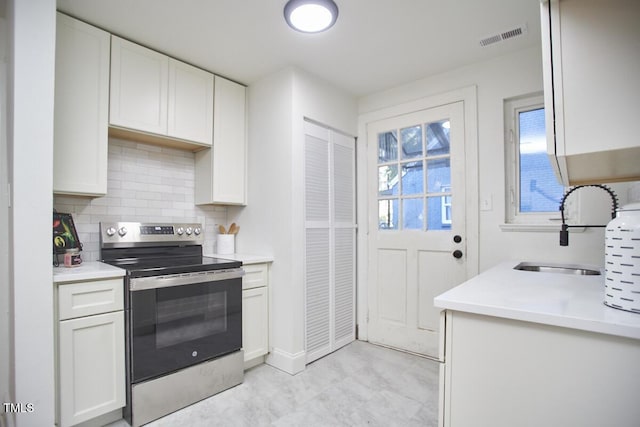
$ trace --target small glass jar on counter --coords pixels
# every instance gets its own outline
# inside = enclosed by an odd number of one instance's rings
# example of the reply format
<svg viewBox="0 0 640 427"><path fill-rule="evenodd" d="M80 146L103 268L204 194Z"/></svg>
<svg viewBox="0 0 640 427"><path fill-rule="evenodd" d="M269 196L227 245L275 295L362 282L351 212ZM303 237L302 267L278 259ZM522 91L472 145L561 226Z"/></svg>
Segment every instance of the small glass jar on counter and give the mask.
<svg viewBox="0 0 640 427"><path fill-rule="evenodd" d="M80 250L77 248L73 248L71 249L67 249L64 254L64 267L76 267L82 263L82 259L80 254Z"/></svg>

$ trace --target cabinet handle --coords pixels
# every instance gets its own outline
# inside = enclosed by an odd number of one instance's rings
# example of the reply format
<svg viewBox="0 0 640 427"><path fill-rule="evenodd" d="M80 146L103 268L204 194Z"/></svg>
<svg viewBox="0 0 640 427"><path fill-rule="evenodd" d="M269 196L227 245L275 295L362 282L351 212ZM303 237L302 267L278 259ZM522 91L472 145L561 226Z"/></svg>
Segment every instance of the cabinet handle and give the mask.
<svg viewBox="0 0 640 427"><path fill-rule="evenodd" d="M459 250L455 250L452 254L454 258L459 259L463 256L463 252Z"/></svg>

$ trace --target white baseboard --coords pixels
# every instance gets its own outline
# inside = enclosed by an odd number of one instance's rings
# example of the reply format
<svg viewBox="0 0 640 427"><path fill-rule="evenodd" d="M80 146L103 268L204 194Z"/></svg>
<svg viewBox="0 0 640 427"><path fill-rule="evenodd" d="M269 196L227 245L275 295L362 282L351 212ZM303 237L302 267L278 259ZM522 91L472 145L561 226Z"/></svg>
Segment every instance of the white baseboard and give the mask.
<svg viewBox="0 0 640 427"><path fill-rule="evenodd" d="M122 409L118 409L111 412L102 415L84 422L76 425L76 427L97 427L104 426L122 419Z"/></svg>
<svg viewBox="0 0 640 427"><path fill-rule="evenodd" d="M244 362L244 369L245 371L261 364L265 363L265 356L260 356Z"/></svg>
<svg viewBox="0 0 640 427"><path fill-rule="evenodd" d="M297 353L290 353L280 349L272 348L270 353L266 359L266 363L278 369L293 375L298 373L304 371L306 363L306 352L302 351Z"/></svg>

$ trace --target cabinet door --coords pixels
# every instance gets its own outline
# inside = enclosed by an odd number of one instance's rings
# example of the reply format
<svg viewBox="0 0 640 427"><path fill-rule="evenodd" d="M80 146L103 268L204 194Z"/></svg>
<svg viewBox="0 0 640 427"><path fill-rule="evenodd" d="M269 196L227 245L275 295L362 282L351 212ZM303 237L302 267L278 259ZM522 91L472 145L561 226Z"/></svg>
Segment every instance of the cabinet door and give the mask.
<svg viewBox="0 0 640 427"><path fill-rule="evenodd" d="M638 161L640 151L637 136L640 132L640 103L636 102L640 89L640 56L637 51L640 38L640 2L621 0L599 0L586 2L577 0L552 0L541 4L541 20L548 152L558 159L553 163L564 185L640 180L640 167Z"/></svg>
<svg viewBox="0 0 640 427"><path fill-rule="evenodd" d="M59 322L59 376L60 422L61 426L71 426L125 406L125 384L124 315L123 311L115 312L63 321Z"/></svg>
<svg viewBox="0 0 640 427"><path fill-rule="evenodd" d="M62 14L58 14L56 34L55 99L54 122L54 156L53 189L54 193L98 196L105 195L107 190L107 164L109 85L109 63L110 37L108 33Z"/></svg>
<svg viewBox="0 0 640 427"><path fill-rule="evenodd" d="M268 287L261 287L243 291L243 342L244 358L245 362L268 353Z"/></svg>
<svg viewBox="0 0 640 427"><path fill-rule="evenodd" d="M598 333L469 313L447 311L446 361L441 379L441 402L444 406L441 416L446 427L472 426L511 427L566 426L592 427L609 426L637 426L640 414L637 398L640 388L637 380L640 376L640 347L637 340Z"/></svg>
<svg viewBox="0 0 640 427"><path fill-rule="evenodd" d="M196 153L195 200L196 204L213 204L242 205L246 204L246 91L244 86L219 77L215 75L214 100L214 131L213 146L211 150L206 150Z"/></svg>
<svg viewBox="0 0 640 427"><path fill-rule="evenodd" d="M169 57L112 35L110 109L110 125L163 135L167 134L168 74Z"/></svg>
<svg viewBox="0 0 640 427"><path fill-rule="evenodd" d="M169 59L168 136L201 143L211 147L213 138L213 114L214 92L214 78L213 74L176 60Z"/></svg>

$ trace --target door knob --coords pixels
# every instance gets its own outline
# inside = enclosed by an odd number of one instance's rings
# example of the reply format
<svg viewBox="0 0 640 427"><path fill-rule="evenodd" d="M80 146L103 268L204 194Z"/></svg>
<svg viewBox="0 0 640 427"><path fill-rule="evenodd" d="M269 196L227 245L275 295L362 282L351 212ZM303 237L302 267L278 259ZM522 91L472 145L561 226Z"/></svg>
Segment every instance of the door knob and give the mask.
<svg viewBox="0 0 640 427"><path fill-rule="evenodd" d="M459 259L463 256L463 252L459 250L455 250L452 254L454 258Z"/></svg>
<svg viewBox="0 0 640 427"><path fill-rule="evenodd" d="M460 235L456 235L453 237L453 241L456 243L460 243L462 241L462 237Z"/></svg>

